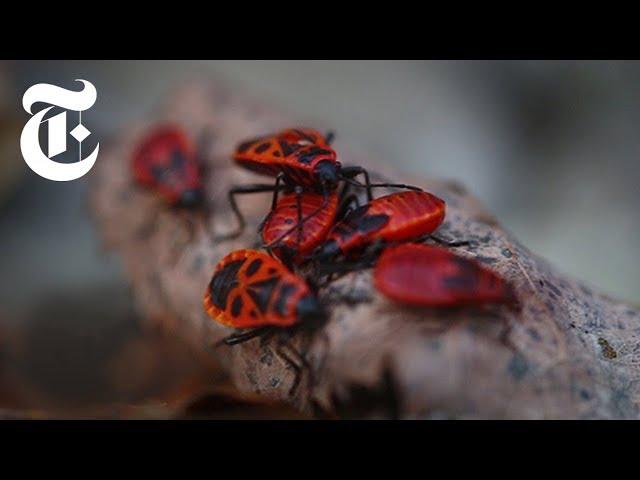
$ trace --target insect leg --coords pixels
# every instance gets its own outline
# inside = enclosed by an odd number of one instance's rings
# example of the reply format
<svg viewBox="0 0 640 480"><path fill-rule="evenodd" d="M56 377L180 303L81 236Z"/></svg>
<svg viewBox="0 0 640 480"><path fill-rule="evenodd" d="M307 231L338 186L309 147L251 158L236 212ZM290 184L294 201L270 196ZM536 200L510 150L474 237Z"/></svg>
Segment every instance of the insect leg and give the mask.
<svg viewBox="0 0 640 480"><path fill-rule="evenodd" d="M278 198L278 194L281 188L279 183L283 180L284 176L285 175L281 172L276 176L276 180L274 188L273 196L272 198L271 211L275 210L277 203Z"/></svg>
<svg viewBox="0 0 640 480"><path fill-rule="evenodd" d="M341 168L341 172L345 180L351 180L355 183L348 182L350 184L366 188L367 196L367 200L369 201L373 200L372 190L372 186L369 175L368 171L362 167L358 166L350 166ZM353 180L355 176L360 175L361 173L365 179L365 185L362 184Z"/></svg>
<svg viewBox="0 0 640 480"><path fill-rule="evenodd" d="M346 216L352 209L352 205L359 206L359 199L357 195L350 192L351 185L347 182L345 182L338 196L338 201L339 207L334 222L340 220Z"/></svg>
<svg viewBox="0 0 640 480"><path fill-rule="evenodd" d="M328 145L331 145L333 142L335 138L335 134L334 132L330 130L329 132L328 130L325 136L325 140Z"/></svg>
<svg viewBox="0 0 640 480"><path fill-rule="evenodd" d="M343 219L355 209L352 205L355 205L355 208L359 207L360 203L358 198L356 194L351 194L342 201L340 208L336 216L336 222Z"/></svg>
<svg viewBox="0 0 640 480"><path fill-rule="evenodd" d="M345 182L344 185L343 185L338 197L340 203L342 203L344 201L348 194L350 189L350 185L349 184Z"/></svg>
<svg viewBox="0 0 640 480"><path fill-rule="evenodd" d="M238 227L233 232L215 237L214 240L221 241L229 240L237 237L242 234L246 225L244 217L240 211L235 198L236 195L276 191L280 189L284 189L285 185L253 184L232 187L229 191L228 198L231 208L238 221ZM276 178L276 184L278 181Z"/></svg>
<svg viewBox="0 0 640 480"><path fill-rule="evenodd" d="M222 340L217 344L222 344L230 346L236 345L250 340L257 337L262 336L268 333L272 330L272 327L267 326L263 327L255 328L245 332L237 333L230 335Z"/></svg>
<svg viewBox="0 0 640 480"><path fill-rule="evenodd" d="M309 372L309 381L312 385L312 371L311 366L301 353L299 352L288 343L283 342L279 342L274 352L286 363L291 366L294 371L294 381L289 390L289 395L293 397L300 383L304 368Z"/></svg>

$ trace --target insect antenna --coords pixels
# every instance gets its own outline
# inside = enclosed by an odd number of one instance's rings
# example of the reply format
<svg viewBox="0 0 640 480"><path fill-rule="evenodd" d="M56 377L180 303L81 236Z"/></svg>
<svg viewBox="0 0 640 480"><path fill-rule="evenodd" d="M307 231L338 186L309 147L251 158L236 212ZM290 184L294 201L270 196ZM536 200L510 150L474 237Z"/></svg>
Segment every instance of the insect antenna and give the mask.
<svg viewBox="0 0 640 480"><path fill-rule="evenodd" d="M344 177L345 176L340 176L340 179L346 183L357 187L362 188L366 187L367 186L357 181L350 178Z"/></svg>
<svg viewBox="0 0 640 480"><path fill-rule="evenodd" d="M335 139L335 132L332 131L332 130L328 130L325 136L325 140L328 145L331 145Z"/></svg>
<svg viewBox="0 0 640 480"><path fill-rule="evenodd" d="M361 188L397 188L410 190L417 191L425 191L421 188L416 186L406 184L386 183L372 183L368 185L363 184L357 180L341 177L342 180L354 186Z"/></svg>

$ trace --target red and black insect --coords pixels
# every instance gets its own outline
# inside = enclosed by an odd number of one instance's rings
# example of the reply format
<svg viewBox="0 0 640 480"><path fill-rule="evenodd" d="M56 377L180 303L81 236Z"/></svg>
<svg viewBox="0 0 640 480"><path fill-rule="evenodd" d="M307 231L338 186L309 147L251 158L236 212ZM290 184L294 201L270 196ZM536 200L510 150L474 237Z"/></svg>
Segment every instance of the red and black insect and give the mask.
<svg viewBox="0 0 640 480"><path fill-rule="evenodd" d="M315 130L301 129L288 129L276 134L258 138L241 143L237 148L233 158L238 165L263 175L276 176L282 174L284 180L311 189L321 189L323 184L327 184L327 190L331 189L331 184L337 184L341 165L337 160L336 152L329 146L334 136L330 134L325 137Z"/></svg>
<svg viewBox="0 0 640 480"><path fill-rule="evenodd" d="M203 190L196 149L185 133L180 128L173 126L162 126L151 131L141 142L135 150L132 159L132 168L135 179L143 185L151 188L156 191L172 206L193 207L201 205L203 201Z"/></svg>
<svg viewBox="0 0 640 480"><path fill-rule="evenodd" d="M339 209L339 195L336 191L329 193L329 200L325 208L305 223L303 228L290 232L291 227L322 205L324 199L321 194L313 192L305 192L300 196L290 193L286 194L279 199L275 207L267 216L261 227L261 235L263 243L267 245L275 243L279 239L278 246L271 249L272 253L287 264L291 263L298 264L310 257L315 248L319 246L326 238L334 222Z"/></svg>
<svg viewBox="0 0 640 480"><path fill-rule="evenodd" d="M474 260L458 256L448 249L419 244L404 244L384 250L374 270L374 283L377 289L392 300L409 305L421 307L455 307L467 305L494 304L512 304L515 299L512 288L504 279Z"/></svg>
<svg viewBox="0 0 640 480"><path fill-rule="evenodd" d="M432 234L443 222L445 215L445 202L436 196L427 192L419 191L407 191L390 194L373 200L368 203L353 210L332 228L328 235L327 240L314 254L315 259L322 262L339 255L346 255L352 252L356 252L376 242L382 245L391 243L416 240ZM459 245L464 242L460 242L452 245Z"/></svg>
<svg viewBox="0 0 640 480"><path fill-rule="evenodd" d="M229 336L221 342L227 345L235 345L259 336L264 338L275 333L281 333L274 352L292 366L296 373L290 393L294 391L299 383L303 366L311 371L305 357L286 342L289 333L297 327L318 328L326 318L325 311L306 282L290 271L276 259L263 252L245 249L229 253L218 264L204 296L204 308L210 317L223 325L241 330Z"/></svg>
<svg viewBox="0 0 640 480"><path fill-rule="evenodd" d="M260 174L276 177L275 185L255 184L233 187L229 192L229 200L233 211L238 220L238 229L222 238L232 238L241 234L244 229L245 221L235 201L235 195L270 191L275 193L271 208L276 206L276 198L279 191L288 191L300 196L306 191L314 191L322 196L322 203L316 209L301 217L298 222L274 241L273 246L285 237L327 207L331 193L343 181L359 187L366 188L368 199L372 199L372 187L390 187L420 189L408 185L398 184L371 184L368 172L361 166L343 166L337 159L337 154L330 146L334 134L329 133L326 137L312 129L295 128L285 130L278 133L257 138L241 143L232 157L238 165ZM354 180L357 175L363 175L365 184Z"/></svg>
<svg viewBox="0 0 640 480"><path fill-rule="evenodd" d="M205 309L211 318L224 325L240 329L268 327L289 327L302 323L324 318L324 312L316 297L304 280L290 271L278 260L261 251L245 249L232 252L224 257L218 264L205 294L204 301ZM253 338L231 336L225 343L234 344L243 339Z"/></svg>

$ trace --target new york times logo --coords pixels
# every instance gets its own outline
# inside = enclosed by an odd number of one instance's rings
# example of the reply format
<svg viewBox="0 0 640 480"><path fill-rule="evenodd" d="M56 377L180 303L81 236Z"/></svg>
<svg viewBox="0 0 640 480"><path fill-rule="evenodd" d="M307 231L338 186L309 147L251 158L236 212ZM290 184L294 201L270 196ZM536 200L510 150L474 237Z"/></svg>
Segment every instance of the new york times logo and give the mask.
<svg viewBox="0 0 640 480"><path fill-rule="evenodd" d="M32 116L23 128L20 140L21 152L26 163L35 173L47 179L55 181L69 181L77 179L86 174L93 166L97 158L99 147L99 142L93 151L86 158L82 158L82 142L92 133L82 125L82 112L92 107L98 97L94 85L85 80L78 79L83 85L83 89L79 91L68 90L57 86L43 83L34 85L23 94L23 108ZM54 107L60 107L69 110L78 112L78 125L68 133L78 141L78 161L71 163L60 163L50 158L67 151L67 111L62 112L43 121L46 114ZM39 139L39 134L41 126L46 124L48 128L48 151L46 156L42 151ZM31 108L36 102L43 102L52 106L33 114Z"/></svg>

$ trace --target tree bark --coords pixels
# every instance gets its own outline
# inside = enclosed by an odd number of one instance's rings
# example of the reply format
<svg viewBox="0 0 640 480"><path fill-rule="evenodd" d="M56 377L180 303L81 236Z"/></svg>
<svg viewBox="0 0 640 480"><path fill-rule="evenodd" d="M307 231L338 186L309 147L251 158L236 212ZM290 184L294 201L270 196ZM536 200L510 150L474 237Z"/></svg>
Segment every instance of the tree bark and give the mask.
<svg viewBox="0 0 640 480"><path fill-rule="evenodd" d="M338 137L336 145L342 163L363 165L394 180L418 184L447 201L447 217L438 234L447 238L471 240L473 245L454 249L461 255L478 260L513 283L521 308L494 307L451 311L411 309L389 302L372 287L370 270L348 274L321 291L320 298L330 306L330 319L320 331L295 333L289 343L305 355L310 368L304 367L300 386L290 395L296 371L276 354L275 340L255 340L233 347L214 348L215 343L232 332L207 317L201 302L216 263L231 250L255 246L257 226L269 209L269 194L249 195L240 202L250 221L244 235L234 241L215 243L212 236L232 230L235 224L225 197L231 184L265 181L232 165L230 155L238 141L301 123L272 108L217 84L193 82L174 92L162 108L139 124L128 126L96 163L90 201L105 244L122 257L137 303L148 327L182 337L197 350L207 352L221 361L238 389L289 402L300 410L324 417L423 418L637 418L640 387L639 350L640 319L638 309L598 293L578 281L564 275L520 244L459 184L433 180L417 181L345 148L346 139ZM206 164L207 212L173 211L152 193L135 185L130 172L130 154L146 128L168 121L182 125L195 139L209 133L204 156Z"/></svg>

